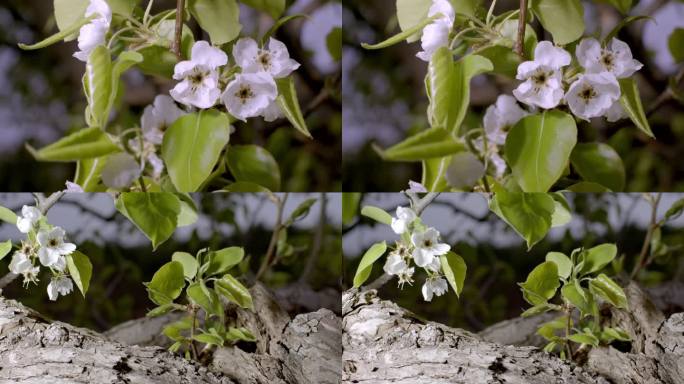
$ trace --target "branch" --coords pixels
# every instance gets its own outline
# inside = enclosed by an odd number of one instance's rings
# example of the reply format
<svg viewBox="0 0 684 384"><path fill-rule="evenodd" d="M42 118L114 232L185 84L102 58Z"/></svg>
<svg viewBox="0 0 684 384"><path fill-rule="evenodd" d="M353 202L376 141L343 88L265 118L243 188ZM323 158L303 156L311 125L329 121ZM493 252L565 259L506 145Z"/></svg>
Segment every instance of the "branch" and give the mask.
<svg viewBox="0 0 684 384"><path fill-rule="evenodd" d="M177 0L176 12L175 23L175 36L173 44L173 52L176 56L179 61L182 60L181 46L182 44L182 38L183 20L185 4L185 0Z"/></svg>
<svg viewBox="0 0 684 384"><path fill-rule="evenodd" d="M254 280L259 281L260 277L267 271L276 255L277 249L276 247L279 236L282 229L282 219L284 207L289 195L288 193L285 193L282 199L279 198L275 195L273 195L273 200L277 207L277 213L275 226L266 254Z"/></svg>
<svg viewBox="0 0 684 384"><path fill-rule="evenodd" d="M526 26L527 4L527 0L520 0L520 4L519 17L518 25L517 38L514 49L517 54L522 58L524 58L524 42Z"/></svg>

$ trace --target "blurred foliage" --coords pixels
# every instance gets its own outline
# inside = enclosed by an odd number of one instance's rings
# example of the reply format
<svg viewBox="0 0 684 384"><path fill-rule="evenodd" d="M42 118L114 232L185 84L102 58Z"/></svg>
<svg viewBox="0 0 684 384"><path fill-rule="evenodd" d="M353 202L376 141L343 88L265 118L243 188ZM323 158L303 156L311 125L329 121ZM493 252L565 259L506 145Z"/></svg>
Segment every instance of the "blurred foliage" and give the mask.
<svg viewBox="0 0 684 384"><path fill-rule="evenodd" d="M264 219L262 204L271 204L265 194L198 194L194 195L201 217L200 229L194 229L187 241L181 242L174 236L163 244L154 253L148 241L142 246L126 247L115 241L108 241L96 231L94 238L84 242L76 242L79 250L90 257L93 267L93 275L86 300L76 291L53 302L49 301L46 292L48 281L47 275L41 276L38 286L22 287L21 278L17 279L3 290L3 296L14 299L50 318L101 331L128 320L143 317L154 305L148 298L143 282L151 280L153 273L170 260L174 251L184 251L194 254L202 248L220 249L231 246L242 246L245 250L245 262L237 267L233 274L251 282L269 243L273 228L263 226L258 222ZM316 255L317 261L306 281L316 290L327 288L339 289L341 255L340 228L326 217L326 222L322 224L323 234L320 251ZM288 241L294 248L294 253L275 264L262 280L268 286L274 289L284 285L297 282L304 269L318 223L310 229L303 229L296 225L289 229ZM100 217L99 227L108 232L114 227L118 238L140 237L139 231L120 214L116 213L109 217ZM6 273L11 256L0 262L0 272ZM308 212L318 220L319 202ZM258 196L260 203L248 205L244 201ZM92 211L84 210L82 215L93 215ZM332 203L340 200L331 199L328 206L337 207ZM306 197L319 198L319 194ZM70 233L70 239L77 235Z"/></svg>
<svg viewBox="0 0 684 384"><path fill-rule="evenodd" d="M0 78L6 73L6 79L0 79L5 88L0 94L0 103L10 107L5 111L0 110L0 134L9 135L17 145L0 153L0 174L2 178L3 191L53 191L63 189L65 181L74 175L74 164L37 163L24 148L23 142L28 142L37 148L54 141L67 132L85 126L83 112L87 104L82 92L81 78L84 68L83 64L71 56L77 49L76 42L55 45L36 51L21 51L16 47L17 42L37 41L53 33L55 26L51 2L14 0L6 0L0 6ZM340 72L324 76L309 59L313 56L303 48L299 38L302 20L297 20L278 30L275 37L284 42L289 48L291 55L303 63L297 74L296 86L313 141L298 133L283 118L270 124L256 118L247 125L242 122L235 122L236 131L230 138L230 144L256 144L267 148L279 163L283 183L280 189L288 191L341 191L341 137L342 125L340 95ZM138 72L124 76L125 93L115 108L121 114L119 121L129 126L137 126L145 106L152 103L155 95L166 92L174 84L155 77L145 77ZM154 10L175 8L175 0L159 0L154 2ZM192 25L196 38L201 37L198 25ZM246 25L251 31L257 25ZM225 185L213 186L221 189ZM3 66L10 66L3 72Z"/></svg>
<svg viewBox="0 0 684 384"><path fill-rule="evenodd" d="M444 240L452 246L452 250L463 257L468 269L464 288L459 300L451 291L428 302L424 302L420 289L425 277L416 274L413 287L406 286L401 291L396 284L396 278L384 285L380 292L380 296L394 301L423 318L452 326L478 331L497 322L519 316L529 306L524 301L518 283L524 281L531 270L544 260L547 252L554 251L570 254L572 250L581 246L589 247L606 242L615 242L618 247L618 260L624 258L624 271L630 271L641 249L647 231L630 221L614 226L609 222L609 211L622 217L630 217L629 209L621 211L617 203L618 194L565 194L572 208L573 220L580 220L583 228L582 235L575 237L568 226L560 228L565 232L556 240L546 237L527 252L525 242L516 235L517 243L502 247L494 245L491 237L479 241L469 232L459 238L446 233L447 228L436 228L442 232ZM684 257L681 250L675 250L659 258L638 276L640 283L649 286L670 280L684 281ZM444 214L453 216L453 221L464 227L476 226L480 228L484 227L493 235L500 229L513 233L512 229L490 211L483 217L475 217L465 213L444 193L434 203L445 207ZM344 287L349 288L363 252L357 255L344 255ZM684 229L666 225L663 231L663 241L676 247L684 245ZM345 238L350 231L365 231L378 224L364 217L342 230ZM368 283L382 274L383 257L376 263ZM623 195L622 198L642 199L640 194ZM662 205L659 211L661 216L668 207ZM364 250L371 245L369 241Z"/></svg>
<svg viewBox="0 0 684 384"><path fill-rule="evenodd" d="M362 50L360 43L376 43L398 32L395 0L366 1L350 0L344 2L344 53L354 59L345 62L345 82L343 100L345 107L352 106L345 116L345 148L343 170L343 187L345 191L397 191L405 189L408 180L421 181L421 163L398 163L384 162L371 147L371 142L386 148L399 142L410 135L428 127L426 112L427 104L423 82L427 65L414 56L420 49L420 42L399 44L377 51ZM684 191L684 165L678 158L684 147L684 99L677 101L671 98L658 107L649 118L656 140L651 140L637 130L628 119L613 124L602 121L578 122L579 142L596 141L608 143L618 152L624 163L627 174L625 191ZM629 44L636 59L645 64L637 76L637 81L644 105L647 109L668 86L668 74L661 73L655 63L652 47L645 46L641 40L642 28L623 28L617 37ZM498 94L511 92L516 82L501 76L481 76L473 80L471 103L465 124L467 129L480 127L486 107L494 103ZM592 23L596 29L602 22L599 16L611 21L613 17L622 18L615 9L605 4L597 8L589 1L584 5L591 8L590 17L596 18ZM499 0L496 7L496 14L519 8L518 0ZM490 2L482 0L477 15L484 16ZM532 24L541 40L551 38L543 35L538 20ZM681 95L684 82L682 76L674 87ZM656 1L656 10L676 0ZM373 177L368 177L364 170L374 169ZM684 69L681 62L679 67L680 75Z"/></svg>

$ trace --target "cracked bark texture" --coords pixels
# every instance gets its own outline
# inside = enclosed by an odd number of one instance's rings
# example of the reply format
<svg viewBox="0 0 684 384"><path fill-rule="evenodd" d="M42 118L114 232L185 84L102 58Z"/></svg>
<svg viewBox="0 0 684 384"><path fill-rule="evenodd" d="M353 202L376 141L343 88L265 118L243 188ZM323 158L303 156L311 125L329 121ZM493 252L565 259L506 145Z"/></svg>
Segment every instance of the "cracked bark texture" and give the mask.
<svg viewBox="0 0 684 384"><path fill-rule="evenodd" d="M254 313L230 307L240 323L252 328L260 341L253 352L247 352L235 347L220 348L215 351L208 367L186 360L167 351L158 345L168 345L168 341L157 336L165 324L178 318L178 314L169 314L157 319L141 318L124 323L103 334L59 322L53 322L19 303L0 297L0 382L5 383L155 383L255 383L259 384L274 383L299 384L320 383L339 383L341 375L341 319L327 309L298 315L292 320L279 306L265 287L257 285L251 289L255 306Z"/></svg>
<svg viewBox="0 0 684 384"><path fill-rule="evenodd" d="M534 334L537 325L554 317L548 314L525 319L512 319L495 325L477 334L431 322L422 321L408 311L391 302L379 299L373 290L360 293L356 290L349 290L343 294L343 383L513 383L607 383L622 384L653 383L684 384L684 313L677 313L666 319L662 312L649 299L648 294L632 283L625 289L630 305L629 311L615 309L606 314L606 321L624 328L633 338L631 350L622 352L612 347L592 348L581 366L546 353L534 346L541 344Z"/></svg>

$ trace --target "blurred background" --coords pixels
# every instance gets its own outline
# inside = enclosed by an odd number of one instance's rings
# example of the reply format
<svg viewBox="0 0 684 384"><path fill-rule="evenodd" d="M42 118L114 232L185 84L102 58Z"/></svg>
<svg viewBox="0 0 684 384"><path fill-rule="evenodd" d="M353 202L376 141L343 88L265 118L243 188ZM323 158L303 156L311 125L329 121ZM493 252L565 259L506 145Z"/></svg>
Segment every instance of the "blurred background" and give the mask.
<svg viewBox="0 0 684 384"><path fill-rule="evenodd" d="M156 306L149 300L143 283L151 280L154 273L164 264L170 261L174 251L185 251L193 254L204 248L220 249L231 246L240 246L245 248L245 261L233 270L233 274L251 285L270 240L276 220L276 207L266 194L193 194L199 214L197 222L189 226L178 228L172 237L153 251L150 243L137 228L115 209L112 197L106 193L94 194L66 194L48 213L49 224L64 227L69 241L76 244L78 250L89 256L93 266L93 274L86 300L77 290L53 302L48 299L46 289L50 276L44 271L37 286L31 284L28 289L22 288L22 278L16 279L1 292L4 297L16 300L50 318L101 331L128 320L145 316L146 312ZM303 286L307 289L336 296L335 304L330 309L339 313L341 253L341 195L333 193L323 194L289 194L283 213L287 215L309 197L317 199L306 217L296 222L288 231L287 241L292 247L292 252L281 257L261 280L277 294L288 287ZM32 194L0 194L0 205L19 213L23 204L35 205ZM15 226L0 222L0 240L12 239L15 245L24 238ZM0 262L0 277L9 273L10 254ZM291 314L310 311L294 306L285 307Z"/></svg>
<svg viewBox="0 0 684 384"><path fill-rule="evenodd" d="M442 193L422 214L424 223L440 231L443 241L451 245L452 250L463 257L467 265L467 272L463 291L459 300L452 291L429 302L424 301L420 290L426 275L417 267L413 286L405 285L403 290L398 289L396 277L383 286L378 294L381 298L394 301L425 319L474 331L478 331L497 322L519 316L529 306L523 299L518 283L525 281L529 272L544 260L547 252L558 251L569 255L572 250L579 247L590 247L606 242L617 243L618 259L624 258L625 270L630 271L642 247L652 208L641 194L564 194L571 207L572 221L565 226L551 229L547 236L528 252L525 243L506 223L489 211L485 196L477 193ZM357 217L343 229L344 286L349 289L361 257L374 242L385 241L391 246L399 238L389 227L364 217ZM639 273L638 279L641 284L650 287L673 281L684 282L684 217L679 217L662 229L662 241L669 246L669 252L656 258L655 262ZM371 193L364 194L360 205L375 205L393 214L398 205L408 206L408 199L401 193L387 194ZM659 219L676 200L683 198L684 194L662 194L658 212ZM381 275L386 257L382 257L374 266L368 284Z"/></svg>
<svg viewBox="0 0 684 384"><path fill-rule="evenodd" d="M36 163L23 146L28 142L37 149L64 136L65 132L83 127L86 101L82 91L81 79L86 65L71 56L77 49L77 42L60 43L35 51L20 51L16 43L31 43L42 40L56 31L51 0L3 0L0 4L0 179L1 191L52 191L64 189L64 181L73 179L75 164ZM268 149L279 163L283 182L282 189L288 191L341 191L341 144L340 57L328 48L325 37L336 28L341 28L342 4L337 1L303 0L288 1L288 14L305 14L310 17L295 19L279 29L275 37L286 44L292 57L302 64L296 75L296 83L302 109L314 140L309 140L297 133L283 118L271 124L259 119L250 119L249 123L236 122L236 133L231 136L231 144L255 143ZM175 82L143 75L139 70L131 70L124 75L125 94L121 106L115 108L121 120L134 127L138 124L144 107L151 103L157 94L168 92ZM274 24L271 17L240 4L240 17L245 36L259 37ZM155 0L152 13L176 7L174 0ZM196 40L205 39L196 23L190 23ZM139 4L144 7L148 2L139 0Z"/></svg>
<svg viewBox="0 0 684 384"><path fill-rule="evenodd" d="M343 6L343 81L342 88L344 109L343 152L344 191L397 191L405 189L409 179L420 181L420 163L384 163L371 148L371 142L386 148L427 127L426 109L428 104L424 86L427 64L414 56L421 48L419 43L401 43L385 49L370 51L361 49L361 42L376 43L399 32L396 14L395 0L345 0ZM584 122L579 125L580 142L594 140L609 143L622 157L627 173L626 191L684 191L684 163L679 160L684 147L684 107L671 99L661 105L649 118L657 140L649 140L626 119L612 125L596 118L591 124ZM621 31L617 38L629 43L634 56L645 65L636 75L645 110L651 107L659 94L666 89L670 77L676 75L684 76L683 62L676 63L668 48L668 38L675 28L684 28L684 3L678 0L635 0L631 15L649 15L653 20L636 22ZM502 93L510 94L516 83L504 77L483 75L472 79L471 107L464 123L468 129L480 127L484 110ZM624 18L611 6L598 0L584 1L586 35L605 34ZM518 0L498 0L495 14L518 8ZM551 36L543 35L539 23L532 24L540 40L551 40ZM491 0L481 0L480 16L484 17Z"/></svg>

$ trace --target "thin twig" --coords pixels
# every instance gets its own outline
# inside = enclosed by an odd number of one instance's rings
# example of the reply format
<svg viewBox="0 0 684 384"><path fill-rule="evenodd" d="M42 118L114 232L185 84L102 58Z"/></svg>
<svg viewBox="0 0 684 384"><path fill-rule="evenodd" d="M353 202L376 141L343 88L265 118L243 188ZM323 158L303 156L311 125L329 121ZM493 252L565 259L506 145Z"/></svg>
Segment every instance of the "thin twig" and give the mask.
<svg viewBox="0 0 684 384"><path fill-rule="evenodd" d="M176 14L175 21L175 38L173 44L173 52L176 56L178 60L182 60L181 48L182 40L183 19L184 13L185 4L185 0L177 0Z"/></svg>
<svg viewBox="0 0 684 384"><path fill-rule="evenodd" d="M320 193L320 211L318 224L308 258L304 269L298 280L301 284L307 281L317 262L321 248L326 222L326 213L327 199L325 193Z"/></svg>
<svg viewBox="0 0 684 384"><path fill-rule="evenodd" d="M194 336L196 324L197 312L197 308L193 305L191 310L192 316L192 322L190 332L190 344L193 357L195 361L198 361L198 355L199 357L195 343Z"/></svg>
<svg viewBox="0 0 684 384"><path fill-rule="evenodd" d="M274 195L274 199L277 209L277 213L275 226L269 244L266 254L256 275L255 280L258 281L271 265L276 255L278 238L283 227L282 224L282 220L284 207L289 195L288 193L285 193L282 199L281 199Z"/></svg>
<svg viewBox="0 0 684 384"><path fill-rule="evenodd" d="M520 0L520 5L518 26L517 37L514 50L521 58L524 58L524 42L526 26L527 4L527 0Z"/></svg>
<svg viewBox="0 0 684 384"><path fill-rule="evenodd" d="M650 222L639 256L630 276L633 281L640 270L647 265L647 255L650 245L653 234L658 227L657 218L657 212L658 206L662 196L662 193L658 193L655 198L651 201L651 206L652 208Z"/></svg>

